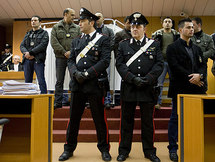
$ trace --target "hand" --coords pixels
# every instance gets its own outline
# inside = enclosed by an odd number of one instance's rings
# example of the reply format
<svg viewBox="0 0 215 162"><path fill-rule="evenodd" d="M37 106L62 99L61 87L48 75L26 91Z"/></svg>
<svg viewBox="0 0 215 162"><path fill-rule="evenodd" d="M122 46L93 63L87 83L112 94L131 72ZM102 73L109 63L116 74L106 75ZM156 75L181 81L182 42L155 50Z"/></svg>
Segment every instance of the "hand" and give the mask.
<svg viewBox="0 0 215 162"><path fill-rule="evenodd" d="M76 79L78 82L79 83L81 84L86 80L86 76L82 74L84 73L83 72L77 71L76 71L74 75Z"/></svg>
<svg viewBox="0 0 215 162"><path fill-rule="evenodd" d="M200 74L191 74L187 76L192 78L190 79L189 80L190 83L198 85L199 81L200 83L200 78L201 78Z"/></svg>
<svg viewBox="0 0 215 162"><path fill-rule="evenodd" d="M30 53L29 52L25 52L24 55L26 59L29 59L30 57Z"/></svg>
<svg viewBox="0 0 215 162"><path fill-rule="evenodd" d="M133 83L138 87L140 87L144 86L144 82L140 77L136 77L133 79Z"/></svg>
<svg viewBox="0 0 215 162"><path fill-rule="evenodd" d="M29 55L31 56L27 59L31 60L35 58L36 57Z"/></svg>
<svg viewBox="0 0 215 162"><path fill-rule="evenodd" d="M71 53L72 52L68 51L63 55L68 59Z"/></svg>

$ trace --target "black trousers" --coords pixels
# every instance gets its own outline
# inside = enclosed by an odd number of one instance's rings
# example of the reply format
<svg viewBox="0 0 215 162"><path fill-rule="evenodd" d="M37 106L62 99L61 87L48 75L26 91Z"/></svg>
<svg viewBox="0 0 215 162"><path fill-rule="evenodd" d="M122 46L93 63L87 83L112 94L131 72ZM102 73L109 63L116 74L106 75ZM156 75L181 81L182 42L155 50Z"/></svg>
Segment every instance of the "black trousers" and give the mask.
<svg viewBox="0 0 215 162"><path fill-rule="evenodd" d="M154 103L136 102L130 102L122 101L121 114L121 122L119 148L119 154L128 155L130 154L132 142L134 123L134 119L135 111L137 104L140 106L141 120L141 135L142 145L143 151L145 155L152 154L156 154L156 148L154 147L154 143L153 139L154 135L154 126L153 122L154 110Z"/></svg>
<svg viewBox="0 0 215 162"><path fill-rule="evenodd" d="M76 148L77 144L77 140L79 128L81 117L84 111L86 101L89 101L90 105L91 112L95 125L97 134L97 138L98 142L97 146L100 151L100 152L109 151L109 138L107 124L106 120L106 116L104 113L103 97L101 93L101 95L95 94L86 94L81 92L73 93L72 91L71 96L70 115L70 119L69 124L67 130L66 139L66 143L64 146L64 150L66 151L73 152Z"/></svg>

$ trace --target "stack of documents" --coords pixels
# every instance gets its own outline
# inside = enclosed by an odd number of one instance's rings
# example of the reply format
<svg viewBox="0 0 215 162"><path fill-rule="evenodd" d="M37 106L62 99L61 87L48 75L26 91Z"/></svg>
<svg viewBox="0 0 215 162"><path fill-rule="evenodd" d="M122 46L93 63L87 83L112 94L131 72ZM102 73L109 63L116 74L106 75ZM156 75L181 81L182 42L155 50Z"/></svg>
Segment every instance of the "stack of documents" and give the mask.
<svg viewBox="0 0 215 162"><path fill-rule="evenodd" d="M2 88L3 92L3 95L29 95L40 94L40 92L39 88L36 84L30 83L23 83L13 80L7 80L9 81L4 81L3 84Z"/></svg>

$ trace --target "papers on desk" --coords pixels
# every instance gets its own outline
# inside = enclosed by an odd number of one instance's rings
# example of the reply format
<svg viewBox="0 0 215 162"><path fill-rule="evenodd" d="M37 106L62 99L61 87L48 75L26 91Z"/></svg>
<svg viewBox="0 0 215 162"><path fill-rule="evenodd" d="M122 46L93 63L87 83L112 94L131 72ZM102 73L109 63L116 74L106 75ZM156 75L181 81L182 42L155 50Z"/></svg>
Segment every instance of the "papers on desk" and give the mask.
<svg viewBox="0 0 215 162"><path fill-rule="evenodd" d="M9 81L4 81L3 84L2 89L3 93L1 94L6 95L31 95L40 94L40 92L39 88L36 84L32 83L24 83L13 80L7 80ZM0 90L0 95L1 93L1 88Z"/></svg>

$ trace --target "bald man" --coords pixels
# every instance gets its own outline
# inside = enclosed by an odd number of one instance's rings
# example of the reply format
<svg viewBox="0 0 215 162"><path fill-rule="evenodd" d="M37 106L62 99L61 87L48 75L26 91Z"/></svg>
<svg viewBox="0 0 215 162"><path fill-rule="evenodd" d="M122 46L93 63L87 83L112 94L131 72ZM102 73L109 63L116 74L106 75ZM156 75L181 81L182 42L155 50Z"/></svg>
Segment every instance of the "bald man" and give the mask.
<svg viewBox="0 0 215 162"><path fill-rule="evenodd" d="M74 23L73 21L75 17L75 12L74 10L70 8L66 8L63 13L63 20L59 21L59 23L53 26L53 28L51 34L51 44L54 50L54 51L56 58L56 77L57 79L55 87L55 95L54 108L60 108L62 107L63 95L63 88L65 73L67 66L67 59L69 58L70 54L70 49L72 40L81 34L79 26L75 24Z"/></svg>

